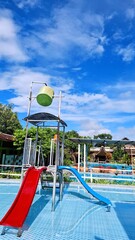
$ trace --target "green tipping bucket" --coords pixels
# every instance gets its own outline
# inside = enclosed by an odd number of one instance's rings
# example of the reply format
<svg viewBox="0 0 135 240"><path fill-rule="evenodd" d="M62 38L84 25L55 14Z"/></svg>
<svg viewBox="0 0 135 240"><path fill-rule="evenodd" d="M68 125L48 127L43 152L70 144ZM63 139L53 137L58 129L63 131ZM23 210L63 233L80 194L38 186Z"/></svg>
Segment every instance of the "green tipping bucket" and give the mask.
<svg viewBox="0 0 135 240"><path fill-rule="evenodd" d="M39 105L43 106L47 106L51 105L54 95L54 93L53 89L47 86L43 86L40 90L36 98L37 101Z"/></svg>

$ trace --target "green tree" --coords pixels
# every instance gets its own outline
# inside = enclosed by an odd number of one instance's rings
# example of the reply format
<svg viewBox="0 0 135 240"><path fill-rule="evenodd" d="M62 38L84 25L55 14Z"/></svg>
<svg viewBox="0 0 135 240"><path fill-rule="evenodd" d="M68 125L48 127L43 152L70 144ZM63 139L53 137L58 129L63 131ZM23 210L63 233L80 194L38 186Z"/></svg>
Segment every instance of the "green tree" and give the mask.
<svg viewBox="0 0 135 240"><path fill-rule="evenodd" d="M65 141L64 146L65 144L64 155L64 163L65 165L69 165L76 161L78 148L78 145L70 140L70 138L78 138L80 137L78 133L75 131L70 131L65 133ZM57 133L57 131L56 129L46 128L39 128L38 131L38 144L41 143L42 148L44 157L47 162L49 162L50 155L50 151L51 139L53 139L55 134ZM16 130L14 134L15 138L15 140L14 144L19 151L23 152L24 143L26 131L26 129L22 129L24 130ZM36 134L37 130L35 127L31 127L28 131L28 137L33 139L31 140L35 141L36 139ZM60 141L62 138L62 132L60 132Z"/></svg>
<svg viewBox="0 0 135 240"><path fill-rule="evenodd" d="M131 162L130 158L128 154L129 153L124 153L122 158L121 163L123 163L130 164Z"/></svg>
<svg viewBox="0 0 135 240"><path fill-rule="evenodd" d="M112 156L113 160L118 162L121 161L125 153L121 146L122 145L118 145L114 150Z"/></svg>
<svg viewBox="0 0 135 240"><path fill-rule="evenodd" d="M99 139L97 138L102 139L106 139L111 140L112 139L112 135L110 134L103 133L101 134L96 135L95 134L94 139Z"/></svg>
<svg viewBox="0 0 135 240"><path fill-rule="evenodd" d="M54 136L56 134L56 130L55 129L45 128L39 128L38 131L38 146L41 143L43 154L45 158L45 159L49 160L50 154L50 150L51 140ZM24 143L26 133L26 129L22 129L24 130L16 130L14 134L15 138L14 146L15 145L17 149L23 153ZM28 129L28 133L27 137L32 139L32 141L35 141L36 139L37 128L33 127L32 127Z"/></svg>
<svg viewBox="0 0 135 240"><path fill-rule="evenodd" d="M14 135L15 139L14 143L13 143L17 150L21 152L23 152L24 142L26 133L26 129L17 129L16 131L15 129Z"/></svg>
<svg viewBox="0 0 135 240"><path fill-rule="evenodd" d="M16 129L22 129L22 127L18 119L17 114L18 113L13 112L13 106L11 104L5 105L0 104L0 132L2 132L8 134L12 134L14 133Z"/></svg>
<svg viewBox="0 0 135 240"><path fill-rule="evenodd" d="M78 133L76 131L72 130L73 131L69 131L65 133L65 143L64 158L64 164L67 165L71 165L71 164L76 162L76 158L78 149L78 147L77 143L72 142L70 139L71 138L78 138L80 137Z"/></svg>

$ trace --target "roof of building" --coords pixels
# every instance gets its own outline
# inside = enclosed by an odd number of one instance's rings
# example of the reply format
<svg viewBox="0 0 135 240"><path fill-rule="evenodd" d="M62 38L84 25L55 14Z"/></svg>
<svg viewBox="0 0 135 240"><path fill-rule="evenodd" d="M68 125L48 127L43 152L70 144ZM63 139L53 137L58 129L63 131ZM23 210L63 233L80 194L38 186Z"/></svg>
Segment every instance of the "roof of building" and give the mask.
<svg viewBox="0 0 135 240"><path fill-rule="evenodd" d="M7 134L0 132L0 140L10 142L14 141L14 136L9 134Z"/></svg>
<svg viewBox="0 0 135 240"><path fill-rule="evenodd" d="M106 156L106 152L104 147L102 146L96 155L97 156Z"/></svg>

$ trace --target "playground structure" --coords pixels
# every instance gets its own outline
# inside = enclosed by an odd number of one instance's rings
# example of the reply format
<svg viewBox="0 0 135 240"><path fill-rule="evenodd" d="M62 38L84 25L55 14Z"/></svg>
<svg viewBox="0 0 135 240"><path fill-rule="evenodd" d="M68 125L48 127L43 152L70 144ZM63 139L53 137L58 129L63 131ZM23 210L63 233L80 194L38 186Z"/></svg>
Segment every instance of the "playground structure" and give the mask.
<svg viewBox="0 0 135 240"><path fill-rule="evenodd" d="M110 211L111 204L110 200L102 196L89 187L83 179L77 170L68 166L63 166L64 152L64 144L65 128L67 125L60 117L61 97L61 91L59 97L58 116L49 113L43 112L30 115L30 111L32 99L32 85L31 88L29 98L28 116L24 119L26 122L26 134L24 146L23 160L22 169L22 183L19 191L13 203L10 208L0 222L0 225L4 226L2 234L6 234L6 228L11 227L18 228L17 236L20 237L22 233L22 227L25 220L27 216L35 194L39 179L43 171L44 172L50 172L53 178L52 197L52 210L53 212L55 209L56 185L57 175L59 180L59 192L60 200L62 200L63 190L63 171L68 171L75 175L85 189L94 197L106 205L107 205L108 211ZM57 133L51 143L50 158L50 162L49 166L45 166L45 162L42 156L41 145L39 145L38 154L38 162L36 157L38 138L38 127L52 127L57 129ZM51 104L52 100L55 96L53 96L53 91L49 89L49 94L46 90L48 91L46 84L45 85L45 93L43 87L38 97L38 103L43 106L47 106ZM36 137L36 141L33 143L28 137L28 127L29 123L34 125L37 129ZM54 158L53 159L54 147L54 141L56 146L55 158L55 162L53 162ZM60 128L62 133L62 138L60 142ZM47 94L47 104L44 98L45 99ZM49 126L48 123L52 123ZM42 161L39 161L41 157Z"/></svg>

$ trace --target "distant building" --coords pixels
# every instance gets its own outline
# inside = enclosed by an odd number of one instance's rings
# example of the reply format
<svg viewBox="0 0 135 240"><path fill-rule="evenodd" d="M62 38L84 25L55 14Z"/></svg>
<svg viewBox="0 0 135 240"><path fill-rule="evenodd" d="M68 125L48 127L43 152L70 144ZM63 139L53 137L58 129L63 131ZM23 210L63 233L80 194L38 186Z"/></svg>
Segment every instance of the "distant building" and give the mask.
<svg viewBox="0 0 135 240"><path fill-rule="evenodd" d="M102 163L109 162L109 160L110 160L113 153L113 149L109 148L111 147L106 147L102 146L100 147L96 147L90 148L90 155L91 161L98 162ZM128 144L123 147L123 150L129 155L130 159L130 164L135 164L135 146L133 145Z"/></svg>
<svg viewBox="0 0 135 240"><path fill-rule="evenodd" d="M125 145L124 147L124 151L128 153L126 154L128 154L130 158L130 162L131 164L135 164L135 146L133 145Z"/></svg>
<svg viewBox="0 0 135 240"><path fill-rule="evenodd" d="M13 135L11 135L3 133L0 132L0 164L7 165L14 165L18 164L20 165L22 160L18 159L17 152L17 151L13 144L14 140L14 139Z"/></svg>
<svg viewBox="0 0 135 240"><path fill-rule="evenodd" d="M112 156L113 151L114 150L109 147L106 147L102 146L100 147L96 147L90 148L90 156L93 162L94 161L103 163L108 162L109 162L110 157Z"/></svg>

